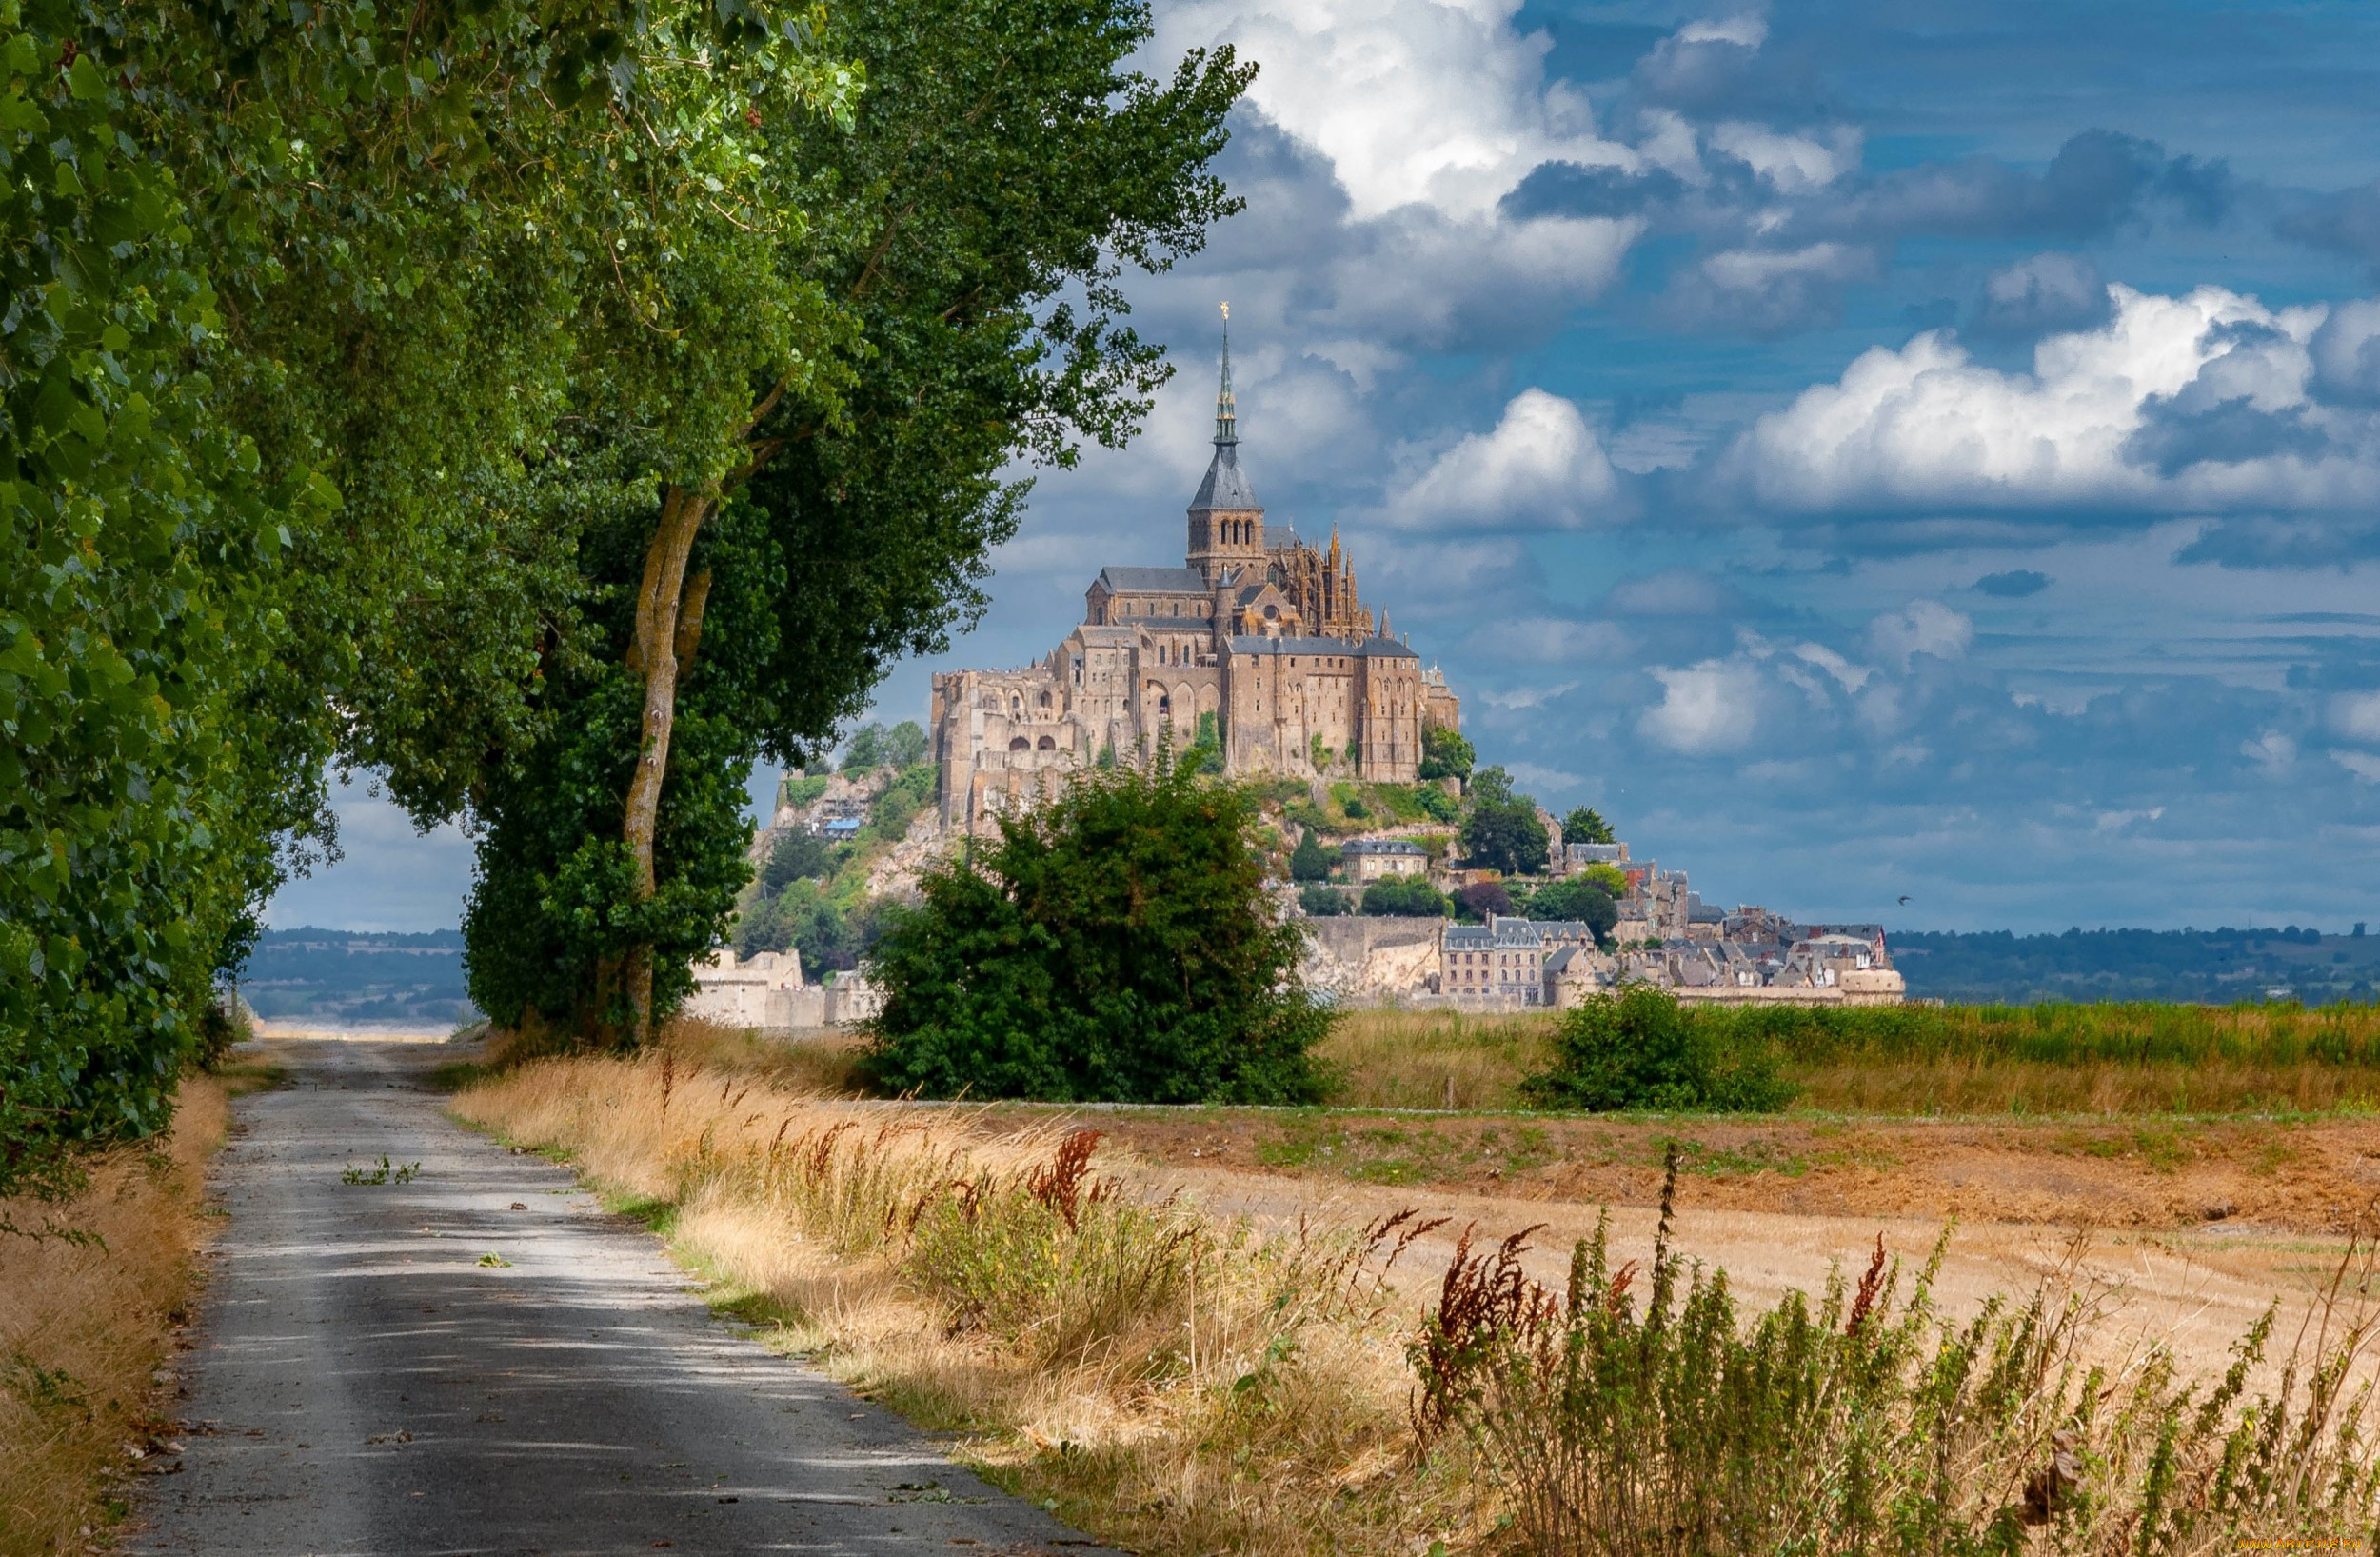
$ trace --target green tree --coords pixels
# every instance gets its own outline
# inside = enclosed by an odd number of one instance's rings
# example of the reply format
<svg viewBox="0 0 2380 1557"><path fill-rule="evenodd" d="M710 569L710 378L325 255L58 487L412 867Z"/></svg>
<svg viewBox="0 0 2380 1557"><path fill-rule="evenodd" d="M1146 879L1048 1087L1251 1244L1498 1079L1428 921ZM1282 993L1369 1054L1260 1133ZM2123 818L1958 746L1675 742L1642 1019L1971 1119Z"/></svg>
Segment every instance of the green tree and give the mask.
<svg viewBox="0 0 2380 1557"><path fill-rule="evenodd" d="M1475 753L1471 743L1457 730L1428 724L1423 730L1423 751L1418 769L1418 777L1426 782L1446 778L1468 779L1474 768Z"/></svg>
<svg viewBox="0 0 2380 1557"><path fill-rule="evenodd" d="M1309 884L1299 888L1299 899L1301 911L1310 917L1329 917L1347 916L1351 911L1350 901L1346 894L1332 888L1318 884Z"/></svg>
<svg viewBox="0 0 2380 1557"><path fill-rule="evenodd" d="M1183 753L1182 760L1201 774L1220 775L1225 770L1218 715L1210 709L1199 715L1195 744Z"/></svg>
<svg viewBox="0 0 2380 1557"><path fill-rule="evenodd" d="M1449 911L1448 900L1425 878L1420 876L1391 875L1379 878L1365 888L1360 897L1360 913L1369 916L1410 917L1444 917Z"/></svg>
<svg viewBox="0 0 2380 1557"><path fill-rule="evenodd" d="M868 771L882 766L888 760L885 749L885 731L880 724L870 722L854 730L844 745L841 759L841 770L846 773Z"/></svg>
<svg viewBox="0 0 2380 1557"><path fill-rule="evenodd" d="M694 213L684 226L627 233L640 309L591 319L572 407L590 442L569 460L602 513L612 479L641 471L643 500L613 529L637 544L581 548L582 588L574 651L636 684L638 713L631 729L577 710L602 678L540 682L550 744L576 751L524 760L565 781L576 826L616 805L614 824L579 839L539 821L543 799L510 787L529 839L507 846L505 808L472 806L489 824L481 867L526 876L486 895L512 914L547 903L563 920L529 938L493 932L486 954L545 960L490 979L569 998L571 1020L634 1042L683 988L673 966L723 922L720 860L664 846L664 833L732 862L740 848L712 816L671 823L673 807L711 808L756 755L798 762L858 709L894 657L937 648L951 626L981 608L986 552L1012 530L1024 487L1002 474L1021 459L1068 464L1081 438L1122 442L1165 373L1158 350L1122 327L1121 268L1161 269L1233 206L1206 167L1223 143L1223 117L1249 75L1225 52L1189 55L1163 80L1129 69L1150 31L1144 8L1128 0L873 0L838 12L824 46L854 61L865 93L763 96L743 67L696 69L657 36L653 69L670 71L672 144L648 186L696 171L728 192L662 190L637 210ZM761 673L709 676L715 739L682 741L681 713L714 653L744 658L705 617L727 589L768 599L772 614ZM569 956L558 984L549 953L566 941L597 954ZM599 729L610 744L606 758L578 732Z"/></svg>
<svg viewBox="0 0 2380 1557"><path fill-rule="evenodd" d="M1610 825L1594 808L1574 808L1562 820L1561 830L1565 844L1614 844L1616 840Z"/></svg>
<svg viewBox="0 0 2380 1557"><path fill-rule="evenodd" d="M1243 788L1204 782L1161 752L1153 762L1084 773L1046 806L998 820L999 837L972 858L930 869L920 883L923 906L895 921L868 966L886 992L866 1066L877 1085L890 1091L1085 1101L1279 1103L1314 1100L1319 1084L1307 1053L1332 1020L1298 980L1303 937L1266 892L1261 861L1249 843L1259 813Z"/></svg>
<svg viewBox="0 0 2380 1557"><path fill-rule="evenodd" d="M1535 875L1546 868L1552 841L1533 797L1514 792L1508 773L1499 766L1478 770L1469 786L1465 814L1460 827L1460 839L1467 857L1475 867L1497 870L1508 875Z"/></svg>
<svg viewBox="0 0 2380 1557"><path fill-rule="evenodd" d="M1338 861L1338 852L1324 847L1314 830L1308 829L1291 854L1289 865L1291 879L1297 883L1326 882Z"/></svg>
<svg viewBox="0 0 2380 1557"><path fill-rule="evenodd" d="M885 733L885 759L896 767L906 769L924 762L929 752L929 742L924 730L914 721L902 721Z"/></svg>
<svg viewBox="0 0 2380 1557"><path fill-rule="evenodd" d="M1618 920L1617 902L1597 883L1582 874L1547 883L1531 895L1528 912L1533 919L1584 922L1599 944L1608 941Z"/></svg>
<svg viewBox="0 0 2380 1557"><path fill-rule="evenodd" d="M796 828L779 836L762 871L760 884L764 893L775 894L794 880L822 878L829 873L832 865L830 847L820 835Z"/></svg>

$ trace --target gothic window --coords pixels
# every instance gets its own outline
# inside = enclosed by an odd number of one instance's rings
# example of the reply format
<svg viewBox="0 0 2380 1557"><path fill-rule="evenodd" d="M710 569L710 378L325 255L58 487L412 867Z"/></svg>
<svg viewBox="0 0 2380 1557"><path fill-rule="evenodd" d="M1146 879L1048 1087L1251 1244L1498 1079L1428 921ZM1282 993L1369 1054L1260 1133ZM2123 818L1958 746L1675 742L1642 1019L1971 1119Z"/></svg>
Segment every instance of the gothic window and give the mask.
<svg viewBox="0 0 2380 1557"><path fill-rule="evenodd" d="M1051 698L1049 693L1045 690L1039 695L1039 704L1041 709L1046 709L1051 706Z"/></svg>
<svg viewBox="0 0 2380 1557"><path fill-rule="evenodd" d="M1038 749L1041 750L1047 751L1056 749L1056 744L1052 736L1045 734L1039 738Z"/></svg>
<svg viewBox="0 0 2380 1557"><path fill-rule="evenodd" d="M1030 743L1024 736L1019 736L1012 739L1007 749L1013 752L1024 751L1030 749Z"/></svg>

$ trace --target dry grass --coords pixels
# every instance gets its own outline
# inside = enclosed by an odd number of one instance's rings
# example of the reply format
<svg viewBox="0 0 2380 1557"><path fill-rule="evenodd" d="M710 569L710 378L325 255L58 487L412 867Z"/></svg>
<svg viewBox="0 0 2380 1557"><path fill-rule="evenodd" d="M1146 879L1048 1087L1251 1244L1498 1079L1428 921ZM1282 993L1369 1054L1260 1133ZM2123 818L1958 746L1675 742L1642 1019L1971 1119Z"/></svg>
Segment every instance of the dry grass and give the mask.
<svg viewBox="0 0 2380 1557"><path fill-rule="evenodd" d="M2094 1007L1907 1008L1880 1012L1907 1030L1784 1033L1781 1073L1797 1088L1796 1110L1886 1115L2329 1113L2380 1109L2380 1013L2370 1008L2201 1008L2141 1004ZM1318 1051L1339 1078L1334 1103L1343 1107L1507 1110L1522 1108L1518 1081L1544 1062L1557 1017L1551 1013L1496 1015L1361 1008L1346 1014Z"/></svg>
<svg viewBox="0 0 2380 1557"><path fill-rule="evenodd" d="M203 1200L204 1164L227 1134L228 1096L264 1077L254 1072L225 1078L191 1073L181 1083L173 1128L161 1142L109 1152L91 1161L83 1192L62 1203L0 1201L0 1220L25 1231L0 1234L0 1557L84 1549L129 1507L123 1487L136 1461L171 1428L149 1414L172 1329L186 1321L197 1276L192 1256L208 1233ZM76 1237L36 1236L46 1229L67 1229Z"/></svg>
<svg viewBox="0 0 2380 1557"><path fill-rule="evenodd" d="M681 1252L719 1282L718 1301L781 1326L780 1340L928 1427L965 1434L963 1451L993 1477L1101 1536L1149 1553L1413 1552L1460 1531L1458 1454L1414 1462L1402 1329L1389 1315L1378 1278L1398 1236L1264 1238L1180 1203L1143 1204L1097 1172L1085 1135L1053 1124L997 1133L979 1115L836 1100L768 1077L691 1063L675 1047L639 1059L536 1058L463 1091L454 1111L515 1143L562 1152L608 1193L652 1211Z"/></svg>

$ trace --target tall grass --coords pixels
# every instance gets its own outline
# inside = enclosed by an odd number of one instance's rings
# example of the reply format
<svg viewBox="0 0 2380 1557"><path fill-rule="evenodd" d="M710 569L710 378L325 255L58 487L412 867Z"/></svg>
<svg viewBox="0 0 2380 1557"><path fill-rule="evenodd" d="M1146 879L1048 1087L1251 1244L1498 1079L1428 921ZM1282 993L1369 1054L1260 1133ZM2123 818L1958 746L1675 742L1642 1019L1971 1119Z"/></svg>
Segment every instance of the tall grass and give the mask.
<svg viewBox="0 0 2380 1557"><path fill-rule="evenodd" d="M1490 1253L1459 1248L1414 1353L1423 1383L1418 1423L1425 1439L1453 1429L1476 1446L1517 1549L1538 1557L1806 1553L2208 1553L2250 1549L2248 1542L2365 1547L2380 1511L2369 1348L2380 1323L2369 1302L2370 1250L2350 1256L2262 1396L2243 1399L2274 1328L2271 1312L2239 1342L2231 1368L2211 1387L2181 1383L2172 1357L2153 1347L2110 1364L2090 1351L2109 1297L2053 1281L2019 1304L1993 1302L1966 1325L1947 1323L1930 1300L1940 1245L1904 1302L1881 1244L1854 1289L1837 1274L1815 1307L1797 1293L1744 1324L1722 1273L1682 1269L1668 1248L1669 1190L1650 1269L1610 1267L1604 1225L1575 1248L1565 1290L1547 1291L1521 1270L1519 1234Z"/></svg>
<svg viewBox="0 0 2380 1557"><path fill-rule="evenodd" d="M127 1449L151 1453L167 1447L173 1426L149 1416L152 1380L193 1291L193 1253L204 1235L201 1201L204 1160L223 1139L228 1122L225 1087L213 1077L192 1074L182 1081L170 1134L151 1146L115 1149L89 1164L82 1192L62 1203L0 1200L0 1555L82 1550L129 1507L123 1478L133 1466Z"/></svg>
<svg viewBox="0 0 2380 1557"><path fill-rule="evenodd" d="M976 1115L827 1099L747 1074L705 1068L666 1050L636 1059L536 1059L459 1093L454 1110L519 1144L559 1149L614 1194L661 1211L679 1248L719 1276L748 1315L778 1320L787 1342L932 1425L965 1429L996 1475L1104 1534L1148 1552L1411 1551L1443 1530L1448 1477L1438 1471L1391 1485L1406 1448L1398 1337L1379 1284L1382 1270L1417 1230L1409 1219L1356 1232L1265 1238L1175 1201L1144 1203L1097 1168L1095 1132L1049 1125L993 1134Z"/></svg>
<svg viewBox="0 0 2380 1557"><path fill-rule="evenodd" d="M2380 1006L2195 1007L2150 1002L2006 1007L1793 1008L1687 1007L1681 1015L1719 1036L1773 1046L1800 1108L1828 1111L1922 1114L2332 1111L2380 1108ZM1553 1012L1498 1015L1377 1009L1348 1012L1318 1053L1339 1077L1335 1103L1357 1108L1519 1108L1519 1082L1546 1063L1557 1018Z"/></svg>

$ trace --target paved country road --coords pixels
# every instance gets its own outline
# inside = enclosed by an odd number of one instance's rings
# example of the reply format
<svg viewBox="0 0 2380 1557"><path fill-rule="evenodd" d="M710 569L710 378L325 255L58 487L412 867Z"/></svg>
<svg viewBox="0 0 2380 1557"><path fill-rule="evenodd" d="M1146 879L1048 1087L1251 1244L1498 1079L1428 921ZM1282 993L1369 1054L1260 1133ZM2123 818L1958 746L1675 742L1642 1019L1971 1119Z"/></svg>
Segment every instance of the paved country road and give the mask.
<svg viewBox="0 0 2380 1557"><path fill-rule="evenodd" d="M1085 1554L1100 1550L1043 1512L960 1470L903 1423L713 1315L650 1235L596 1205L564 1169L496 1145L446 1120L426 1077L452 1049L422 1042L319 1041L274 1046L292 1063L291 1086L245 1099L214 1181L229 1219L217 1247L195 1349L184 1361L180 1471L149 1477L130 1547L142 1553L202 1554L772 1552ZM381 1155L419 1175L379 1186L342 1183L347 1167L377 1168Z"/></svg>

